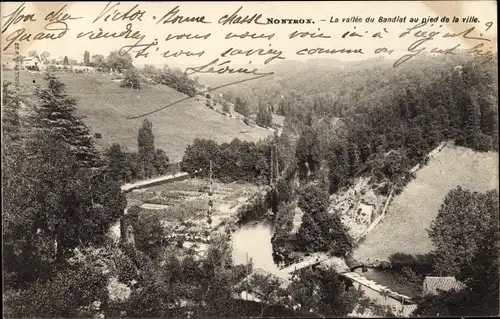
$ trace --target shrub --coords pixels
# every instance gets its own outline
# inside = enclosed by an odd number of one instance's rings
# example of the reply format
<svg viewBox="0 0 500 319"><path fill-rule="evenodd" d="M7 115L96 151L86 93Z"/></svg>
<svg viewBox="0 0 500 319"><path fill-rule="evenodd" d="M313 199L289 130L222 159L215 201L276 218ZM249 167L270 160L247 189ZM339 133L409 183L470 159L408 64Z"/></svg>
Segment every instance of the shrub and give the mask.
<svg viewBox="0 0 500 319"><path fill-rule="evenodd" d="M5 295L5 308L6 317L38 317L42 314L48 317L90 317L96 314L91 308L91 304L102 296L105 291L107 282L106 276L96 271L94 267L90 267L86 265L78 265L77 267L66 269L59 272L52 278L44 282L40 281L35 282L26 289L18 291L8 291Z"/></svg>
<svg viewBox="0 0 500 319"><path fill-rule="evenodd" d="M116 264L118 273L118 277L119 281L124 283L129 284L134 280L137 280L138 278L137 270L134 263L133 262L128 256L124 255L120 256L116 259Z"/></svg>
<svg viewBox="0 0 500 319"><path fill-rule="evenodd" d="M196 81L189 79L187 75L179 70L165 68L158 73L160 74L154 75L153 82L171 87L174 89L191 97L193 97L197 94L196 85Z"/></svg>
<svg viewBox="0 0 500 319"><path fill-rule="evenodd" d="M143 211L139 213L133 222L134 237L137 248L151 257L157 257L163 246L166 244L164 239L165 231L157 214L148 213Z"/></svg>
<svg viewBox="0 0 500 319"><path fill-rule="evenodd" d="M225 101L223 101L222 104L222 109L224 113L228 113L228 115L231 111L230 110L229 104Z"/></svg>
<svg viewBox="0 0 500 319"><path fill-rule="evenodd" d="M270 108L266 106L261 106L258 113L257 114L256 120L256 124L263 127L271 127L272 125L272 114Z"/></svg>
<svg viewBox="0 0 500 319"><path fill-rule="evenodd" d="M248 102L239 97L237 97L234 104L234 111L239 113L247 117L250 115L250 110L248 104Z"/></svg>
<svg viewBox="0 0 500 319"><path fill-rule="evenodd" d="M136 69L135 68L131 68L127 70L123 79L120 86L122 87L126 87L136 89L140 89L141 87L140 81L139 79L139 75Z"/></svg>
<svg viewBox="0 0 500 319"><path fill-rule="evenodd" d="M298 205L305 213L314 214L321 212L326 212L329 204L329 196L326 192L315 185L309 185L301 189L299 198Z"/></svg>

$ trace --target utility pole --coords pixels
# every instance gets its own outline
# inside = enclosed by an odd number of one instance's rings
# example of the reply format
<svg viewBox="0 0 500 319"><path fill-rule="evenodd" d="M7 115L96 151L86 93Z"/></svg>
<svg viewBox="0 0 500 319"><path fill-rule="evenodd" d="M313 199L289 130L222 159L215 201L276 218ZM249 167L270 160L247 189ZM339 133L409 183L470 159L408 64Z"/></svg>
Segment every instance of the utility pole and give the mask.
<svg viewBox="0 0 500 319"><path fill-rule="evenodd" d="M272 144L270 150L271 151L270 166L270 185L272 188L273 184L273 180L274 162L274 149Z"/></svg>
<svg viewBox="0 0 500 319"><path fill-rule="evenodd" d="M213 204L212 197L212 160L210 160L209 165L209 206L207 220L207 222L210 226L212 222L211 217Z"/></svg>
<svg viewBox="0 0 500 319"><path fill-rule="evenodd" d="M210 160L209 165L209 195L212 196L212 160Z"/></svg>
<svg viewBox="0 0 500 319"><path fill-rule="evenodd" d="M279 177L280 175L279 168L278 150L276 142L274 145L275 149L275 159L276 171L275 176L276 174L276 181Z"/></svg>
<svg viewBox="0 0 500 319"><path fill-rule="evenodd" d="M248 276L249 276L248 269L249 266L248 261L248 251L246 254L246 273L247 275L245 279L247 283L249 279ZM248 300L248 292L246 288L245 295L245 300ZM248 285L245 287L248 288Z"/></svg>

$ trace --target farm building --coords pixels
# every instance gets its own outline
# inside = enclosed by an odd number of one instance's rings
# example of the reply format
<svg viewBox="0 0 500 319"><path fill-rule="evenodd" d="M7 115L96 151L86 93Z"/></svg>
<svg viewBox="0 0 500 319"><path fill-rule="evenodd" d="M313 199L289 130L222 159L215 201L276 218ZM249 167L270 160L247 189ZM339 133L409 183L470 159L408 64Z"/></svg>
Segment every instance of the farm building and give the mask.
<svg viewBox="0 0 500 319"><path fill-rule="evenodd" d="M37 56L34 56L30 57L26 57L23 61L23 66L27 69L38 69L42 68L42 63L39 57Z"/></svg>

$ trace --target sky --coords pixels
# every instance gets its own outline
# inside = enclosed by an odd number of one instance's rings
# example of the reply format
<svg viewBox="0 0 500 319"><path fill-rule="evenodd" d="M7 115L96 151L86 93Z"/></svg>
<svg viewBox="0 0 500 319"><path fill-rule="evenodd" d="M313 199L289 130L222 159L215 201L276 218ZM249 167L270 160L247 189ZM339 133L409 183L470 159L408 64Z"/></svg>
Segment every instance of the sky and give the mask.
<svg viewBox="0 0 500 319"><path fill-rule="evenodd" d="M382 1L355 1L343 2L321 1L281 2L141 2L137 9L144 12L133 21L104 21L105 13L99 20L98 16L108 7L111 15L117 10L124 14L136 4L132 2L67 2L25 2L22 15L34 14L30 21L7 24L11 15L22 3L2 3L2 50L10 43L19 42L21 55L27 55L28 51L35 50L39 53L47 51L55 58L66 56L82 62L85 51L106 56L112 51L134 43L138 40L120 38L90 40L86 37L77 38L78 33L99 32L100 28L105 32L123 32L131 22L130 29L144 36L143 45L158 39L158 44L150 48L148 56L134 58L134 64L138 66L148 64L188 67L206 64L219 57L220 62L225 60L221 53L231 48L242 51L262 49L263 54L273 49L287 60L304 60L318 58L330 58L349 61L361 60L381 56L395 60L408 53L408 47L418 39L413 33L400 37L401 33L419 23L409 23L410 18L431 18L444 16L464 18L475 15L480 21L475 23L428 23L419 30L428 32L424 36L428 36L431 31L441 32L434 39L419 47L446 49L460 44L460 48L470 48L480 43L484 44L483 49L490 49L496 52L497 30L496 1ZM274 24L270 25L242 24L221 25L217 22L224 15L230 15L243 6L238 15L251 17L255 14L262 14L261 22L269 18L312 19L315 24ZM54 40L33 40L34 36L48 28L64 28L64 22L50 23L50 11L57 11L65 5L60 18L67 14L77 19L65 19L68 30L61 38ZM261 66L273 54L247 56L240 54L229 57L231 65ZM204 17L209 24L192 22L161 24L158 20L177 6L178 10L177 16ZM355 53L317 54L296 55L298 50L318 48L334 50L344 49L361 50L363 54ZM230 32L237 34L252 33L269 35L274 33L273 39L223 39ZM475 29L468 35L492 40L487 42L459 37L442 39L442 33L460 33L471 27ZM207 40L164 40L169 34L176 35L184 33L203 35L210 34ZM308 37L289 39L289 34L295 31L322 33L329 38L313 38ZM163 57L160 53L167 51L171 52L188 51L195 53L203 52L202 56ZM380 16L388 18L397 17L406 18L406 23L377 23ZM364 21L360 23L342 23L341 18L359 17ZM364 37L341 37L348 32L355 31ZM392 54L374 52L378 48L393 50ZM25 37L30 34L30 41L21 40L21 32ZM340 23L330 23L331 17L340 19ZM375 21L371 23L364 22L367 17L373 17ZM14 51L14 44L2 53ZM489 21L494 22L490 28L485 24ZM372 36L379 31L382 38ZM269 64L278 62L282 59L274 59ZM56 36L61 32L55 31Z"/></svg>

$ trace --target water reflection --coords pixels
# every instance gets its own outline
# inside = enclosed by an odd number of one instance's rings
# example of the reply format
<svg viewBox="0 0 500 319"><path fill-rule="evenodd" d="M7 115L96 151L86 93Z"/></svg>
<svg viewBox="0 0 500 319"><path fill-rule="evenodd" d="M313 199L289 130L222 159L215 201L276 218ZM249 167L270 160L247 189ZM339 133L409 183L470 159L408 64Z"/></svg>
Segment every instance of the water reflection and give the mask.
<svg viewBox="0 0 500 319"><path fill-rule="evenodd" d="M272 253L272 246L271 242L272 234L272 225L268 222L254 222L241 227L232 234L233 256L234 264L245 264L247 259L252 259L254 269L260 268L270 273L276 273L280 271L273 260Z"/></svg>

